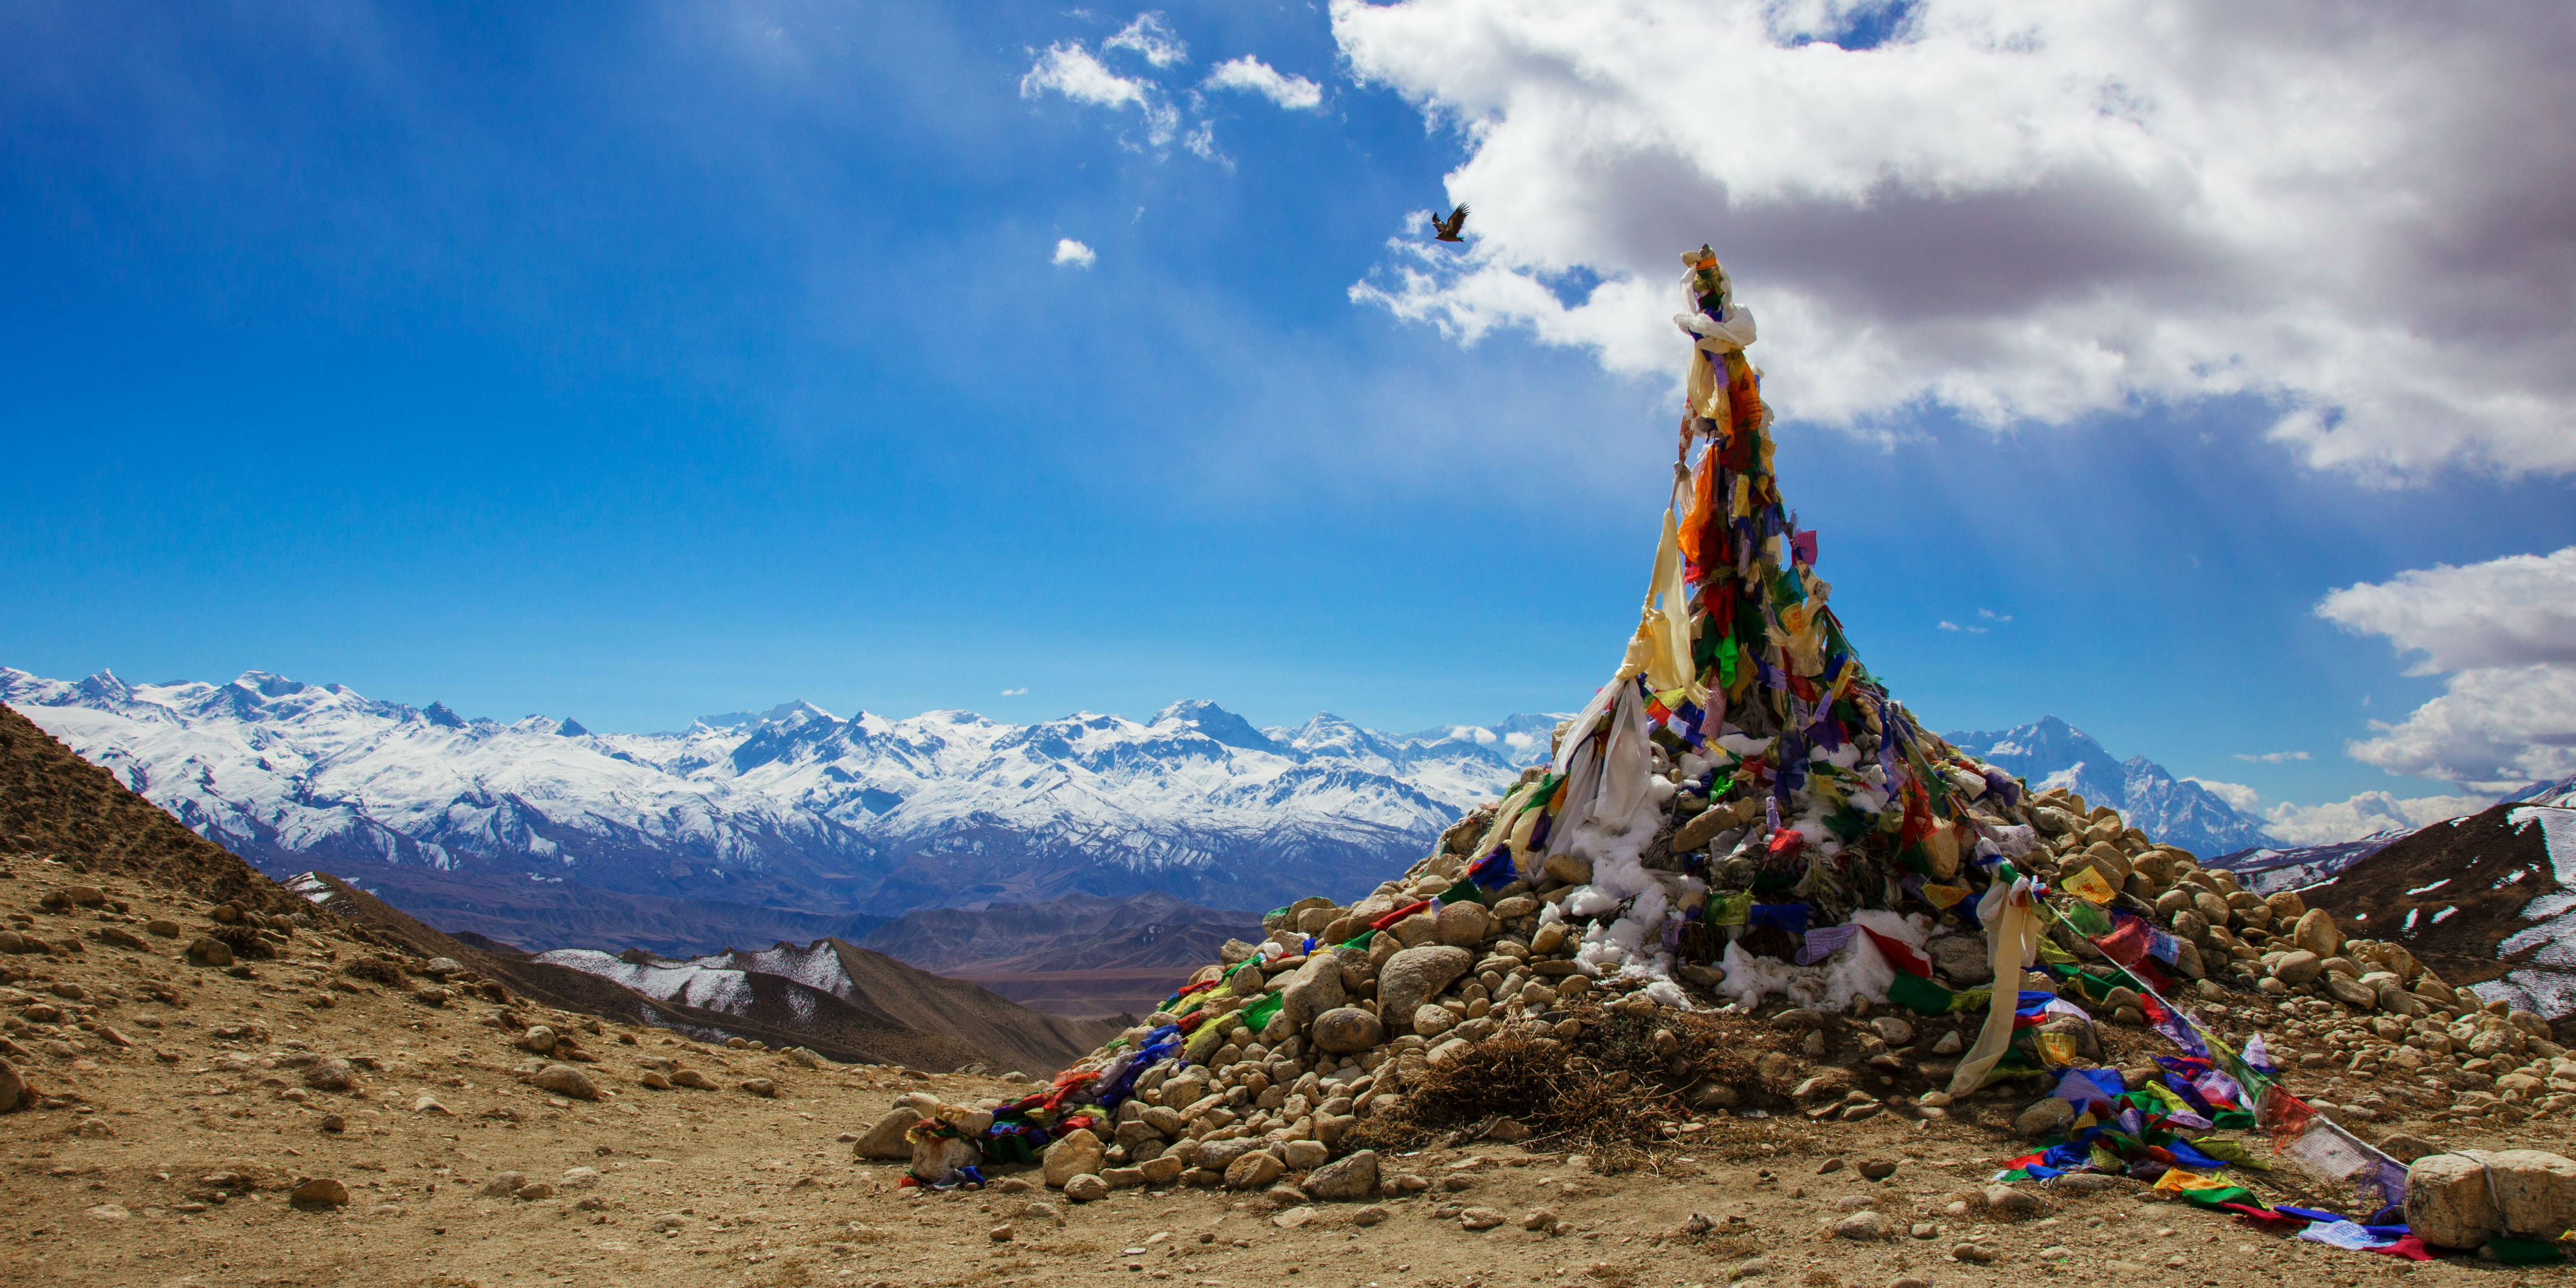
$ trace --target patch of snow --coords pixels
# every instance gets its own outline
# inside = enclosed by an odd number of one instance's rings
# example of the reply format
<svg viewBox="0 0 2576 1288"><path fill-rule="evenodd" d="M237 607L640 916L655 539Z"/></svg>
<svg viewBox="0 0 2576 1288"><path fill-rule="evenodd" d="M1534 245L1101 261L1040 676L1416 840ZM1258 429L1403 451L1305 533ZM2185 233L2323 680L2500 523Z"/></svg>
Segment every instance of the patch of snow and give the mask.
<svg viewBox="0 0 2576 1288"><path fill-rule="evenodd" d="M2542 827L2545 850L2554 872L2557 883L2564 887L2576 888L2576 809L2551 806L2521 806L2508 812L2507 821L2518 833L2535 822Z"/></svg>
<svg viewBox="0 0 2576 1288"><path fill-rule="evenodd" d="M2440 924L2456 914L2458 910L2456 905L2447 906L2435 914L2432 920L2432 924L2436 925Z"/></svg>
<svg viewBox="0 0 2576 1288"><path fill-rule="evenodd" d="M2450 882L2453 878L2445 877L2430 884L2410 889L2404 893L2409 897L2413 897L2422 895L2438 889Z"/></svg>

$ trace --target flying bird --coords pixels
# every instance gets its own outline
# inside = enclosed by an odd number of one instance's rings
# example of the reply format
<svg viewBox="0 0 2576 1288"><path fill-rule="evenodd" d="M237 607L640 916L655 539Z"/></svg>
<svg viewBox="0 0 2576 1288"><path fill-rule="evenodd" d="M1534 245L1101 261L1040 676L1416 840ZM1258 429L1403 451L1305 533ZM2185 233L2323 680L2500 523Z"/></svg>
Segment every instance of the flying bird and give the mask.
<svg viewBox="0 0 2576 1288"><path fill-rule="evenodd" d="M1436 240L1446 242L1462 242L1461 232L1469 213L1469 207L1461 203L1445 219L1435 220Z"/></svg>

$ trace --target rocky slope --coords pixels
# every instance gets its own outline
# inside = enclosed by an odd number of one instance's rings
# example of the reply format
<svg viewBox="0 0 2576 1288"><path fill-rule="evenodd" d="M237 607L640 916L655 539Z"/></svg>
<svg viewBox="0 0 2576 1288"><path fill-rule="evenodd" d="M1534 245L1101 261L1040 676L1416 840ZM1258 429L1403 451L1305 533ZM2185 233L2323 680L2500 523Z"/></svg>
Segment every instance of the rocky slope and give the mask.
<svg viewBox="0 0 2576 1288"><path fill-rule="evenodd" d="M12 711L0 708L0 855L14 853L74 876L126 878L197 893L231 910L232 921L214 933L247 962L267 960L317 924L329 924L343 940L448 963L439 981L421 985L425 993L464 1002L485 986L552 1007L673 1029L711 1040L756 1039L778 1047L803 1045L845 1060L951 1069L973 1064L1049 1072L1096 1045L1109 1028L1029 1011L964 981L942 978L879 955L852 950L835 989L773 972L737 972L741 986L717 1006L641 993L591 973L532 958L501 945L477 946L444 934L336 878L309 872L280 887L181 825ZM149 943L126 933L109 941L131 948Z"/></svg>
<svg viewBox="0 0 2576 1288"><path fill-rule="evenodd" d="M2034 788L2060 787L2077 793L2093 803L2118 809L2150 838L2204 858L2279 843L2264 832L2261 821L2238 810L2204 787L2179 778L2141 755L2119 761L2093 738L2053 716L2005 731L1959 731L1945 735L1951 743L1971 755L2026 780Z"/></svg>
<svg viewBox="0 0 2576 1288"><path fill-rule="evenodd" d="M842 719L805 704L706 719L672 735L599 735L568 719L466 720L438 704L420 709L254 671L226 684L130 685L105 672L75 684L0 668L0 697L202 834L278 876L319 867L456 926L525 946L700 952L723 943L859 935L881 918L913 908L1162 890L1204 903L1273 905L1307 889L1360 882L1417 852L1469 803L1494 796L1545 743L1552 716L1389 737L1322 714L1300 728L1259 730L1208 702L1179 702L1146 722L1089 714L1021 727L962 712ZM715 930L683 943L669 901L713 905Z"/></svg>
<svg viewBox="0 0 2576 1288"><path fill-rule="evenodd" d="M2555 1019L2576 1014L2576 797L2559 797L2543 803L2510 803L2403 835L2303 892L2306 900L2400 944L2455 984Z"/></svg>
<svg viewBox="0 0 2576 1288"><path fill-rule="evenodd" d="M668 1003L761 1021L784 1034L824 1034L845 1011L870 1026L951 1037L978 1065L1048 1075L1115 1033L1119 1025L1100 1020L1068 1018L1027 1009L969 980L934 975L884 955L832 938L801 946L782 942L767 950L726 952L684 961L668 961L634 950L616 957L593 950L555 950L534 956L534 963L579 972ZM946 1058L902 1061L919 1067L958 1068L965 1062Z"/></svg>

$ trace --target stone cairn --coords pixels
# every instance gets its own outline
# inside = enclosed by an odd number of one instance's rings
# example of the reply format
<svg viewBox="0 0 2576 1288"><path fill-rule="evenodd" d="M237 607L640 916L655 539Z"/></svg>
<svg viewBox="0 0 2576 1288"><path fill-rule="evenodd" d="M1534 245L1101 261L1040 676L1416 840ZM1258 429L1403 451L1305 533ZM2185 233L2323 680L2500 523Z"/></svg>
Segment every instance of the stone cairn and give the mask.
<svg viewBox="0 0 2576 1288"><path fill-rule="evenodd" d="M977 1179L985 1157L1040 1159L1046 1183L1081 1201L1123 1186L1201 1185L1263 1190L1289 1176L1316 1200L1420 1189L1414 1175L1379 1176L1376 1152L1340 1150L1348 1134L1435 1069L1504 1034L1568 1046L1585 1040L1587 1013L1713 1012L1807 1032L1803 1055L1824 1059L1826 1021L1886 1007L1851 1053L1875 1086L1931 1083L1933 1090L1880 1097L1768 1053L1761 1078L1814 1119L1849 1121L1887 1110L1935 1117L1989 1080L1955 1014L1985 1010L1998 1040L2019 998L2060 993L2045 1024L2013 1035L2013 1048L2034 1054L2051 1032L2050 1067L2096 1065L2105 1054L2095 1025L2276 1030L2270 1057L2305 1076L2354 1078L2349 1096L2304 1107L2346 1118L2552 1114L2576 1106L2576 1068L2537 1017L2457 990L2395 943L2346 939L2331 917L2288 891L2262 896L2063 788L2035 791L1925 731L1860 664L1815 572L1816 542L1781 504L1758 371L1744 358L1755 326L1706 248L1685 255L1679 327L1692 345L1676 481L1638 627L1612 679L1503 799L1472 810L1405 874L1348 903L1315 896L1269 913L1262 943L1231 942L1159 1011L1027 1099L986 1110L915 1093L858 1143L862 1156L911 1158L923 1184ZM1996 988L1997 925L2027 924L2037 938L2008 988ZM1685 1095L1695 1109L1726 1113L1756 1090L1703 1080ZM2035 1138L2073 1115L2053 1096L2019 1115L2016 1128ZM2027 967L2072 962L2091 982ZM2133 1091L2152 1067L2123 1071ZM2173 991L2142 997L2150 977Z"/></svg>

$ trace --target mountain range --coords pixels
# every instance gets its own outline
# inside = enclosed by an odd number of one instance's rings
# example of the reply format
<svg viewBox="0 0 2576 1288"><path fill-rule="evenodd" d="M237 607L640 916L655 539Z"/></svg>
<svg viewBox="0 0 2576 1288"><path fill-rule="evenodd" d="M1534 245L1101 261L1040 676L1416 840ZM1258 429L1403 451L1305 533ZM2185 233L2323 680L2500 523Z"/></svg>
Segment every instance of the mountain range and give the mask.
<svg viewBox="0 0 2576 1288"><path fill-rule="evenodd" d="M0 699L197 831L278 878L320 868L446 930L526 950L581 949L685 962L733 945L835 941L877 948L1059 1013L1111 1013L1156 986L1097 974L1159 963L1047 964L1046 946L1065 930L1026 926L1015 947L967 927L901 929L901 946L873 938L893 919L936 908L1024 909L986 921L1082 918L1154 892L1181 908L1122 911L1140 935L1205 937L1240 914L1319 892L1366 889L1419 856L1467 806L1493 798L1547 752L1554 714L1390 735L1323 713L1296 727L1260 728L1209 701L1179 701L1144 721L1091 713L1017 726L961 711L841 718L805 702L705 717L669 734L598 733L569 718L465 719L438 702L420 708L257 671L224 683L130 684L107 672L67 683L0 667ZM2206 856L2278 845L2252 817L2140 756L2123 760L2053 716L2006 731L1948 734L1963 749L2038 785L2060 783L2123 811L2152 836Z"/></svg>
<svg viewBox="0 0 2576 1288"><path fill-rule="evenodd" d="M958 711L842 719L806 703L704 718L668 734L596 734L572 719L467 720L438 702L422 709L255 671L229 682L132 685L106 672L72 683L0 668L0 698L199 832L279 878L317 866L446 926L522 946L695 954L724 943L856 939L905 910L993 902L1028 904L1076 894L1116 899L1157 890L1212 907L1271 907L1319 890L1367 888L1420 855L1468 804L1495 796L1545 750L1554 715L1390 736L1323 713L1299 727L1260 729L1209 702L1178 702L1143 722L1091 713L1017 726Z"/></svg>
<svg viewBox="0 0 2576 1288"><path fill-rule="evenodd" d="M2283 843L2266 832L2260 819L2242 812L2200 784L2178 777L2141 755L2119 760L2093 738L2054 716L2006 730L1949 732L1943 736L1966 753L2026 780L2032 788L2066 787L2082 795L2090 805L2112 805L2154 840L2180 847L2206 858L2259 847L2280 847Z"/></svg>
<svg viewBox="0 0 2576 1288"><path fill-rule="evenodd" d="M102 767L83 759L14 710L0 706L0 879L16 882L81 880L119 898L131 881L184 900L191 916L228 903L237 914L231 927L208 922L213 937L245 956L230 972L248 980L275 969L314 985L316 1002L329 1006L321 975L406 991L441 985L435 1004L520 1000L682 1032L701 1041L757 1040L774 1047L804 1046L833 1059L943 1070L980 1065L1046 1075L1090 1051L1123 1026L1118 1021L1040 1014L967 981L940 976L874 952L831 941L726 957L728 987L667 995L631 988L605 974L549 962L479 936L445 934L336 877L309 871L275 883L138 796ZM323 958L289 948L288 934L330 928L361 954L333 971ZM120 932L128 949L159 952ZM101 935L100 957L121 941Z"/></svg>

